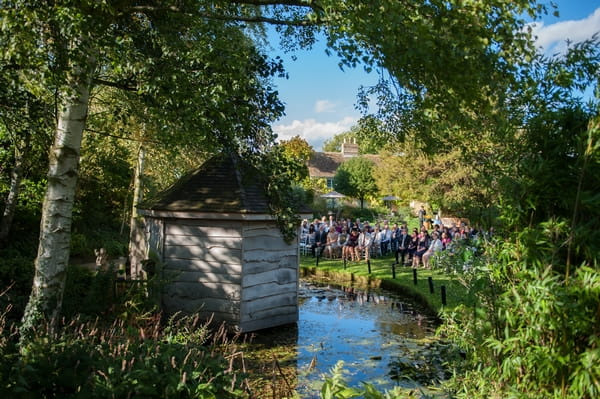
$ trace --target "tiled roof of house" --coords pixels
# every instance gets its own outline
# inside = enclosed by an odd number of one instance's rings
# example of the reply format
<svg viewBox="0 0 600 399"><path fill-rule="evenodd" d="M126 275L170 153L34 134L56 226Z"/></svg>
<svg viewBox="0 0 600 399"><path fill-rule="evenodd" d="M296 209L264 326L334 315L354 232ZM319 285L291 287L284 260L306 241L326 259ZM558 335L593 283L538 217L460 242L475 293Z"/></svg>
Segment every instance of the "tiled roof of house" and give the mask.
<svg viewBox="0 0 600 399"><path fill-rule="evenodd" d="M342 163L351 158L352 157L344 156L344 153L340 152L314 152L308 163L309 174L311 177L330 178L334 177L338 168ZM361 156L374 162L376 165L380 163L380 159L379 155L369 154L365 154Z"/></svg>
<svg viewBox="0 0 600 399"><path fill-rule="evenodd" d="M343 154L338 152L314 152L308 162L309 174L312 177L331 177L335 176L336 170L344 160Z"/></svg>
<svg viewBox="0 0 600 399"><path fill-rule="evenodd" d="M139 207L149 210L183 212L188 211L218 213L254 213L263 214L270 213L266 194L258 176L258 172L245 163L236 156L223 154L219 154L208 160L199 168L182 178L169 188Z"/></svg>

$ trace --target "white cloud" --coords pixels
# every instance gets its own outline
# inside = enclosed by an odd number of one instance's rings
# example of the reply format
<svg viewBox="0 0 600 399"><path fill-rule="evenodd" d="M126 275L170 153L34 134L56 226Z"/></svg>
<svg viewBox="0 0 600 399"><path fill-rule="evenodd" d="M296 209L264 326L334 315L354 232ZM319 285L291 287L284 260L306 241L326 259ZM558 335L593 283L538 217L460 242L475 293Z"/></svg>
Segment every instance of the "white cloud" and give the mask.
<svg viewBox="0 0 600 399"><path fill-rule="evenodd" d="M315 104L314 109L316 113L333 112L335 112L336 104L328 100L317 100Z"/></svg>
<svg viewBox="0 0 600 399"><path fill-rule="evenodd" d="M278 136L278 140L287 140L295 136L299 136L305 139L316 151L320 151L324 141L331 138L335 135L348 131L351 127L357 123L357 118L348 116L340 120L333 122L319 122L314 119L307 119L302 121L296 120L287 125L279 124L273 126L273 130Z"/></svg>
<svg viewBox="0 0 600 399"><path fill-rule="evenodd" d="M600 32L600 7L586 18L579 20L572 20L560 22L546 26L542 23L536 23L532 25L534 37L537 37L535 46L543 48L544 53L550 55L564 53L567 47L566 41L568 40L574 43L580 42L590 38L595 34Z"/></svg>

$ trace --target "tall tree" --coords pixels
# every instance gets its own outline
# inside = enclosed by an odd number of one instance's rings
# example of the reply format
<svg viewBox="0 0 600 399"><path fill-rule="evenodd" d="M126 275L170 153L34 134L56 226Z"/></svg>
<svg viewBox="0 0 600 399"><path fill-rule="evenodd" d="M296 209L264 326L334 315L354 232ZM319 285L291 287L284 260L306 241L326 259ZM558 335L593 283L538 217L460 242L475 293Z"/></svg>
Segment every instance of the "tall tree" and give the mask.
<svg viewBox="0 0 600 399"><path fill-rule="evenodd" d="M21 70L26 82L38 91L54 89L58 98L55 137L51 152L47 192L43 207L39 247L32 293L23 320L23 339L43 318L55 324L60 311L68 261L73 205L81 146L93 92L100 84L122 90L148 107L152 113L150 117L160 129L153 130L161 139L180 140L192 131L186 142L197 141L212 146L252 146L256 148L269 141L268 124L282 109L273 90L269 89L264 78L280 69L277 63L271 64L251 47L251 43L235 25L203 19L206 10L200 2L155 5L120 3L116 4L56 2L16 2L2 3L0 11L3 22L0 34L0 41L7 50L2 56L2 63Z"/></svg>
<svg viewBox="0 0 600 399"><path fill-rule="evenodd" d="M285 156L297 164L294 175L295 175L293 180L297 183L300 183L309 178L308 161L312 155L313 150L306 140L303 139L299 136L295 136L290 139L281 141L279 145L282 149Z"/></svg>
<svg viewBox="0 0 600 399"><path fill-rule="evenodd" d="M345 195L359 199L361 208L363 208L365 199L376 194L377 188L373 175L374 163L366 158L360 157L354 157L341 164L336 173L333 184L336 190Z"/></svg>
<svg viewBox="0 0 600 399"><path fill-rule="evenodd" d="M412 128L421 132L419 139L428 144L435 150L440 138L448 138L453 133L452 129L440 129L440 125L453 126L478 125L478 115L492 116L496 105L504 102L511 93L510 88L515 86L518 73L531 60L535 53L529 30L525 28L524 14L534 18L548 11L549 7L531 0L506 1L502 0L479 0L467 2L454 0L410 1L399 4L394 0L377 0L370 2L345 2L343 6L330 5L327 9L331 23L328 32L331 51L339 55L344 66L351 67L361 65L381 72L379 84L364 89L357 105L365 112L372 110L371 99L375 99L377 115L386 122L383 129L401 140Z"/></svg>

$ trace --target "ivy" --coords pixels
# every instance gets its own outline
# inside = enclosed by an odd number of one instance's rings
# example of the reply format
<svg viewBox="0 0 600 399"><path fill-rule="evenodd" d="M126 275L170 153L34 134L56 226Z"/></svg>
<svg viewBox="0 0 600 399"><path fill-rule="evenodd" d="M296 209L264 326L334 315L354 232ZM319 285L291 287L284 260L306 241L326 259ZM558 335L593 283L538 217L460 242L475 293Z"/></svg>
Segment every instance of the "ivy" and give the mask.
<svg viewBox="0 0 600 399"><path fill-rule="evenodd" d="M301 160L290 155L284 147L276 145L271 147L265 152L247 157L258 171L264 182L265 189L268 199L270 209L283 236L284 241L289 244L295 240L300 222L299 213L306 201L305 191L295 183L307 177L308 172L306 166Z"/></svg>

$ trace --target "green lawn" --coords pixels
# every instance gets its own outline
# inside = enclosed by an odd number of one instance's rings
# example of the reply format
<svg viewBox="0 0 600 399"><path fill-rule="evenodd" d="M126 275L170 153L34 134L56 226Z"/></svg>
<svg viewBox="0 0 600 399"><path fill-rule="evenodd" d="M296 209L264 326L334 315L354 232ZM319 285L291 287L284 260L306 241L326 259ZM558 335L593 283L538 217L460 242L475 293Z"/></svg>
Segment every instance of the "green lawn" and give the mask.
<svg viewBox="0 0 600 399"><path fill-rule="evenodd" d="M417 269L417 285L414 284L412 267L396 266L395 278L392 278L392 264L395 260L392 254L384 257L372 258L371 263L371 271L369 275L367 261L355 262L347 262L345 270L343 260L330 260L323 258L319 258L317 267L317 259L310 256L301 256L300 265L304 273L329 275L335 278L350 281L354 281L360 284L369 284L392 290L397 290L426 302L433 311L438 312L442 310L450 311L459 305L472 303L472 299L468 297L466 287L460 282L461 274L447 273L441 270L434 270ZM446 287L446 305L442 305L441 290L442 285ZM430 293L428 278L432 278L434 292Z"/></svg>

